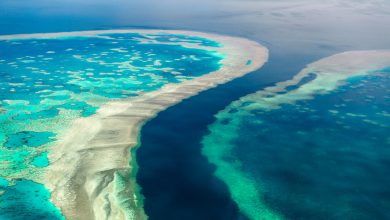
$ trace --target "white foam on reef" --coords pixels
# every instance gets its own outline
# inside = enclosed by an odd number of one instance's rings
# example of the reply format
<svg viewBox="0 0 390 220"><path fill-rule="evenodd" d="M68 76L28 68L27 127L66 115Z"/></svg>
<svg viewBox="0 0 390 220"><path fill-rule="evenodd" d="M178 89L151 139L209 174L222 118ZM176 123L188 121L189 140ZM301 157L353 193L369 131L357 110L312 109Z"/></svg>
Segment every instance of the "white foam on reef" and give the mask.
<svg viewBox="0 0 390 220"><path fill-rule="evenodd" d="M100 34L127 33L150 34L177 34L200 37L216 41L222 45L212 49L225 56L220 69L214 72L177 84L169 84L158 90L143 94L137 97L107 103L100 108L96 114L90 117L76 119L69 130L60 135L58 142L51 149L49 155L50 164L47 170L45 177L41 182L51 190L51 198L55 205L60 208L67 219L87 220L92 219L143 219L147 218L143 210L142 201L138 194L135 179L131 177L134 164L130 150L136 146L140 128L143 123L164 109L200 92L244 75L261 67L268 60L268 49L255 42L243 38L188 31L164 30L104 30L102 31L93 31L29 34L0 36L0 40L28 39L74 37L78 36L89 37L96 37ZM179 44L185 47L199 48L210 50L210 47L198 46L184 42ZM154 43L151 41L142 43ZM247 60L251 60L250 65Z"/></svg>
<svg viewBox="0 0 390 220"><path fill-rule="evenodd" d="M232 152L235 146L233 141L239 137L241 124L249 119L252 124L263 123L250 115L255 114L261 114L261 111L271 111L279 108L284 104L294 104L298 101L312 99L316 95L329 93L335 90L349 78L353 77L362 76L390 67L390 50L378 50L376 51L355 51L345 52L321 59L308 65L290 80L278 83L274 86L268 87L255 93L245 96L236 101L232 102L228 107L218 113L215 117L217 118L216 122L209 126L210 135L204 136L202 153L217 167L215 175L226 183L234 201L238 204L239 208L249 219L256 220L267 220L284 219L284 217L268 206L264 200L263 192L268 189L262 188L261 183L256 182L253 178L246 173L242 171L240 160L228 161L225 158L235 158ZM293 90L288 91L288 87L298 85L301 80L311 74L315 74L315 78ZM332 113L338 114L337 110Z"/></svg>

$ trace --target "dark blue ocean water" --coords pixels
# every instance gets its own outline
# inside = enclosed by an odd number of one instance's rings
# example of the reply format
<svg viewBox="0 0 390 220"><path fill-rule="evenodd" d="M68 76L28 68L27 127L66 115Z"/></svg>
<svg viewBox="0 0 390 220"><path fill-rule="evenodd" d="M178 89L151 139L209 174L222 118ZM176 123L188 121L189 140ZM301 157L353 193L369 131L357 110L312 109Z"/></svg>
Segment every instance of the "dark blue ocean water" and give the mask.
<svg viewBox="0 0 390 220"><path fill-rule="evenodd" d="M346 50L371 49L390 49L388 3L384 1L331 1L327 2L316 0L282 1L249 1L235 0L231 1L181 0L112 1L94 0L79 1L67 0L61 2L44 0L30 1L2 0L0 4L0 33L5 34L66 31L138 27L184 29L212 32L242 36L261 42L271 50L269 63L261 70L240 79L201 94L165 111L149 122L143 130L141 147L137 159L140 165L139 180L146 196L145 205L147 213L153 219L179 219L183 216L195 219L200 216L204 219L237 219L238 211L229 194L225 185L212 175L214 168L201 154L200 142L203 135L207 134L207 126L215 121L213 115L233 101L244 95L257 91L276 82L288 79L307 64L322 57ZM269 204L278 204L270 196ZM166 165L166 169L162 170L162 164ZM279 176L288 176L288 172Z"/></svg>
<svg viewBox="0 0 390 220"><path fill-rule="evenodd" d="M145 197L145 211L151 219L246 219L246 217L240 214L236 205L231 199L226 185L213 175L215 169L201 153L202 147L201 143L203 136L207 134L207 125L212 123L216 119L212 116L232 101L246 94L254 92L260 87L270 86L275 78L283 76L290 76L293 71L298 71L307 60L302 58L293 63L288 63L284 68L268 63L260 70L221 86L215 89L211 89L165 110L145 125L142 130L141 145L137 150L136 154L139 167L137 180L142 188L142 193ZM271 52L275 59L282 59L283 55L274 54ZM269 78L268 72L274 73L274 78Z"/></svg>
<svg viewBox="0 0 390 220"><path fill-rule="evenodd" d="M254 112L253 118L245 118L240 129L240 137L233 142L235 147L233 153L242 163L242 169L255 179L265 193L264 198L268 206L283 214L287 219L389 219L390 197L389 185L390 181L388 176L390 149L389 137L390 131L390 122L388 114L390 108L389 71L381 71L371 75L353 79L339 89L327 95L318 95L312 100L299 102L294 105L285 105L280 109L268 112ZM263 121L260 125L252 122L257 120Z"/></svg>
<svg viewBox="0 0 390 220"><path fill-rule="evenodd" d="M44 186L32 181L39 181L49 164L48 155L59 134L68 128L72 121L80 117L87 117L93 115L99 107L108 101L131 97L156 90L169 83L178 83L219 69L224 55L217 53L216 49L222 46L218 43L207 39L180 35L155 34L145 35L135 33L109 34L93 35L95 36L57 37L53 38L0 40L0 178L7 182L0 190L0 219L22 219L28 216L34 218L59 219L63 218L58 209L49 202L50 195ZM28 201L40 199L39 205L31 209L27 208ZM145 43L152 38L155 43ZM186 42L187 47L180 46L182 42ZM196 48L200 46L207 49Z"/></svg>

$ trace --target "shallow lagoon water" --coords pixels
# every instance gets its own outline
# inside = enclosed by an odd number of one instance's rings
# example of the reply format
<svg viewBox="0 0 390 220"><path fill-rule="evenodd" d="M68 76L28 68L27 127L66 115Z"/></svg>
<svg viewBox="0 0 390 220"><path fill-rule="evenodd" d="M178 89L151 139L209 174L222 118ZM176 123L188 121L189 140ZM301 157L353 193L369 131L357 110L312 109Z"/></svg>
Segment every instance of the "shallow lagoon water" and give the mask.
<svg viewBox="0 0 390 220"><path fill-rule="evenodd" d="M233 198L243 213L252 219L275 219L275 213L282 219L388 219L389 199L389 188L390 180L387 176L388 169L390 121L388 115L390 92L389 87L389 68L370 73L369 75L349 78L344 84L332 92L323 94L314 94L311 99L290 104L287 102L276 108L270 103L264 102L259 94L249 95L234 103L216 115L217 121L209 127L211 133L205 137L203 153L213 163L217 165L216 175L227 183Z"/></svg>
<svg viewBox="0 0 390 220"><path fill-rule="evenodd" d="M162 114L146 125L155 129L156 133L175 127L169 136L169 141L159 143L158 147L164 150L173 145L184 148L191 141L199 150L201 137L207 133L207 125L213 123L213 115L230 103L240 97L256 91L271 84L288 79L304 65L321 57L346 50L365 49L388 49L390 45L388 24L389 18L388 10L389 5L387 0L368 1L364 0L330 1L307 0L289 1L252 1L233 0L229 1L177 0L159 1L155 0L139 1L131 1L121 0L113 2L98 0L81 2L69 0L60 2L43 0L27 1L4 0L0 2L0 23L5 27L0 30L1 34L48 32L136 27L184 29L206 31L243 36L263 43L270 48L270 62L261 70L226 85L192 98ZM179 184L181 179L156 175L155 180L165 179L168 185ZM191 216L191 211L178 209L175 204L166 207L172 215L181 212ZM212 207L216 203L204 200L197 202L204 207ZM191 179L193 172L185 172L186 167L182 167L181 175ZM191 158L201 157L200 150L186 154ZM157 156L150 158L138 157L138 160L152 161L163 158ZM176 199L177 204L182 204L189 200L186 196ZM171 166L170 176L176 176L177 166ZM181 133L198 134L196 139L191 139ZM176 150L170 152L178 157L168 157L174 160L181 160ZM212 166L205 160L201 160L199 166ZM212 173L212 169L196 169L200 172ZM154 192L161 191L160 185L154 184ZM155 218L164 219L165 215L159 215L156 211ZM226 200L231 200L229 193L224 191ZM67 93L54 99L66 99ZM175 123L182 122L181 126L172 126L174 119ZM196 114L193 110L196 106L200 107ZM193 188L191 194L200 193ZM177 141L182 136L188 140ZM148 140L149 135L145 134L143 138ZM149 208L149 213L153 214L154 210ZM191 126L183 129L182 125ZM210 185L205 187L211 189Z"/></svg>
<svg viewBox="0 0 390 220"><path fill-rule="evenodd" d="M40 184L34 182L29 180L17 180L12 186L8 186L7 187L8 183L0 185L0 189L3 193L0 198L0 207L2 211L0 217L0 219L13 219L17 220L26 219L45 219L49 220L58 219L64 219L59 211L49 200L50 194L45 187Z"/></svg>
<svg viewBox="0 0 390 220"><path fill-rule="evenodd" d="M0 116L0 154L2 159L0 177L5 178L9 181L8 186L4 186L0 196L1 206L5 211L0 213L0 218L21 218L35 212L50 219L55 219L59 211L48 201L49 194L44 187L32 181L39 181L49 163L47 153L56 140L56 136L68 128L72 121L80 117L86 117L94 114L99 107L108 101L131 97L156 90L169 83L178 83L219 69L223 54L218 54L214 49L221 46L216 42L203 38L172 34L151 34L145 35L133 33L111 34L107 33L93 36L16 39L0 41L0 67L1 71ZM20 204L28 205L29 197L36 195L42 200L48 200L39 207L24 210ZM202 46L208 49L200 49L181 45L182 43L195 46ZM35 188L38 188L34 195L29 192ZM57 213L52 216L44 213Z"/></svg>

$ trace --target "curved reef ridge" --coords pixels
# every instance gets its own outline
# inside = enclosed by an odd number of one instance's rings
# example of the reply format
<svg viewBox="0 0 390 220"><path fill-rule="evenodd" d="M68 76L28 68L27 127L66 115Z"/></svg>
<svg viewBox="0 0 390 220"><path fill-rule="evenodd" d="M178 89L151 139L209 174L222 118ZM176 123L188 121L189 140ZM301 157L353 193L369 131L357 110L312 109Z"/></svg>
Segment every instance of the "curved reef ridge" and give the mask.
<svg viewBox="0 0 390 220"><path fill-rule="evenodd" d="M49 164L41 176L33 180L44 184L51 191L51 199L67 219L142 219L146 218L134 178L132 178L135 164L131 157L131 150L136 146L140 128L145 121L153 117L160 111L184 99L194 95L202 91L233 79L260 68L268 59L268 50L256 42L241 38L188 31L162 30L105 30L103 31L91 31L20 35L0 36L0 40L44 39L74 37L93 37L99 35L133 33L146 35L161 34L182 35L207 39L218 42L221 46L213 48L218 54L222 54L221 67L216 71L175 84L169 83L157 90L141 93L137 96L108 102L100 107L94 115L73 120L68 129L61 133L54 145L49 148ZM191 44L184 42L179 42L182 47L196 48L210 50L208 46ZM141 39L142 43L149 44L157 43L154 39ZM165 44L178 44L169 41Z"/></svg>
<svg viewBox="0 0 390 220"><path fill-rule="evenodd" d="M242 170L242 162L237 159L233 152L241 150L234 143L239 138L241 126L250 122L252 126L261 129L262 120L256 117L257 114L278 110L287 104L293 105L299 101L312 99L317 95L322 95L330 93L345 83L345 81L356 77L361 77L390 67L390 51L386 50L378 50L376 51L357 51L345 52L321 59L308 65L290 80L278 83L274 86L268 87L256 93L241 98L241 99L231 103L228 107L216 115L217 121L209 126L210 134L204 137L202 153L207 157L209 161L217 166L215 175L227 184L233 198L238 205L242 213L251 219L255 220L264 219L283 219L283 216L276 210L270 208L264 200L263 194L264 190L252 177Z"/></svg>

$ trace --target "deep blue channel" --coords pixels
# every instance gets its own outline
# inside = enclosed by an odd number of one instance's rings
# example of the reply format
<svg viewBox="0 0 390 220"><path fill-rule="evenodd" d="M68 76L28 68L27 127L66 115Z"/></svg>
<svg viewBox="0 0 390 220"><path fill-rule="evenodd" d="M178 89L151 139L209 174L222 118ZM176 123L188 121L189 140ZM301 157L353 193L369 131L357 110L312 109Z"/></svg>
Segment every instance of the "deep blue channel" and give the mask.
<svg viewBox="0 0 390 220"><path fill-rule="evenodd" d="M141 133L141 144L136 153L137 162L139 166L137 181L142 188L142 193L145 197L144 206L146 214L153 220L161 219L180 220L190 220L247 219L239 213L237 205L232 201L226 185L214 176L215 166L209 163L205 157L201 155L201 139L208 132L206 127L216 119L212 116L231 102L247 94L252 93L262 88L270 85L278 81L288 79L296 73L308 62L307 57L297 57L293 60L289 59L283 55L271 53L272 59L261 69L245 76L201 93L163 111L143 127Z"/></svg>

